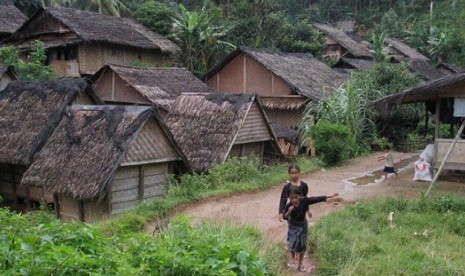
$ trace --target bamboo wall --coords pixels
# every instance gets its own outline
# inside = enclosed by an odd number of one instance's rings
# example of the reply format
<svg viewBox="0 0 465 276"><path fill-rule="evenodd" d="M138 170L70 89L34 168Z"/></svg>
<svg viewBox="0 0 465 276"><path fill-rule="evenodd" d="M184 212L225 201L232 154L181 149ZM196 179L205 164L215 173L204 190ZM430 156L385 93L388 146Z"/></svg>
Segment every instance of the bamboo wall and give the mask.
<svg viewBox="0 0 465 276"><path fill-rule="evenodd" d="M85 43L78 46L78 57L80 73L88 75L94 74L96 72L105 65L109 64L126 65L130 65L136 61L146 64L157 65L159 66L165 63L170 62L170 58L166 57L158 50L153 50L141 49L105 43Z"/></svg>
<svg viewBox="0 0 465 276"><path fill-rule="evenodd" d="M463 139L458 140L450 154L444 166L444 169L456 170L460 170L465 171L465 140ZM434 168L438 168L443 160L449 148L453 141L453 139L439 139L435 139L436 157L434 163Z"/></svg>
<svg viewBox="0 0 465 276"><path fill-rule="evenodd" d="M304 110L304 108L302 108L294 110L289 110L269 109L265 108L265 112L267 116L269 121L273 124L278 124L293 127L297 127L299 124L303 114Z"/></svg>
<svg viewBox="0 0 465 276"><path fill-rule="evenodd" d="M235 144L241 144L271 140L272 136L269 130L264 117L255 102L251 107L248 113L246 118L241 127L235 141Z"/></svg>
<svg viewBox="0 0 465 276"><path fill-rule="evenodd" d="M106 71L99 80L95 82L94 86L94 90L97 95L104 101L120 103L129 103L144 104L149 105L152 103L149 101L138 92L134 88L130 86L123 80L112 70Z"/></svg>
<svg viewBox="0 0 465 276"><path fill-rule="evenodd" d="M286 82L266 68L254 59L247 55L240 54L226 65L223 69L206 81L207 85L211 88L219 92L230 93L256 93L260 95L292 95L292 89Z"/></svg>

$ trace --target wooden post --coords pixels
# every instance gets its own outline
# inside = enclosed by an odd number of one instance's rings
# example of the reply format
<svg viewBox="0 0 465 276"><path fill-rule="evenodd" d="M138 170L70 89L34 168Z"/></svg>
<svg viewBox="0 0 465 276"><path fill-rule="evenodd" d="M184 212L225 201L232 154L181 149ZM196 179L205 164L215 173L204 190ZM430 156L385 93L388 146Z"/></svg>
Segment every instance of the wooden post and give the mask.
<svg viewBox="0 0 465 276"><path fill-rule="evenodd" d="M61 219L60 209L59 200L59 195L56 193L54 193L53 196L54 204L55 214L57 219Z"/></svg>
<svg viewBox="0 0 465 276"><path fill-rule="evenodd" d="M460 137L460 135L464 129L465 127L465 119L462 123L460 128L455 137L446 154L431 183L425 195L426 198L429 194L433 186L437 180L441 171L454 147Z"/></svg>
<svg viewBox="0 0 465 276"><path fill-rule="evenodd" d="M139 173L138 192L138 196L140 201L143 201L144 197L144 177L145 173L144 172L144 168L142 164L140 167L139 165Z"/></svg>
<svg viewBox="0 0 465 276"><path fill-rule="evenodd" d="M440 120L440 104L441 100L439 97L436 102L435 120L435 132L434 136L436 138L434 139L439 138L439 134Z"/></svg>
<svg viewBox="0 0 465 276"><path fill-rule="evenodd" d="M78 209L79 219L82 223L83 222L85 221L85 217L84 202L83 200L78 200Z"/></svg>

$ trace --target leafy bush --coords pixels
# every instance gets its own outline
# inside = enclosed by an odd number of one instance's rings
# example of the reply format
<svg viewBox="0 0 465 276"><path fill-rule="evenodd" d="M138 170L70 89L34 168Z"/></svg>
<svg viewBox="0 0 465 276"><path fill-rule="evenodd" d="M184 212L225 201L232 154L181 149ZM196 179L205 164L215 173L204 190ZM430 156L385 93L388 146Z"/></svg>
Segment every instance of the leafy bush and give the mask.
<svg viewBox="0 0 465 276"><path fill-rule="evenodd" d="M154 239L141 238L132 240L127 252L133 257L130 261L132 266L145 268L141 273L154 273L160 275L268 275L264 262L254 253L257 249L252 246L261 238L258 232L249 228L228 225L219 227L208 223L203 223L195 228L191 226L188 219L183 216L170 223L169 227L158 233Z"/></svg>
<svg viewBox="0 0 465 276"><path fill-rule="evenodd" d="M321 154L323 162L329 165L336 164L348 158L350 154L351 150L351 146L353 143L350 138L350 132L347 126L338 124L334 124L325 122L320 122L312 127L310 131L312 136L315 141L315 146L318 153Z"/></svg>

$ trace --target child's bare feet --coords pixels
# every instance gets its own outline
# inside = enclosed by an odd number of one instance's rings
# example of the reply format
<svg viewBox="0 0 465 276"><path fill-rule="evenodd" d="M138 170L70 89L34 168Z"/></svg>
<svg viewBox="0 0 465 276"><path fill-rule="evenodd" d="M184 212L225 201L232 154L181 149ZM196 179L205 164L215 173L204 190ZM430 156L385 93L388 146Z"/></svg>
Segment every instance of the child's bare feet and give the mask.
<svg viewBox="0 0 465 276"><path fill-rule="evenodd" d="M306 272L307 270L308 269L303 266L299 266L298 269L298 271L302 272Z"/></svg>

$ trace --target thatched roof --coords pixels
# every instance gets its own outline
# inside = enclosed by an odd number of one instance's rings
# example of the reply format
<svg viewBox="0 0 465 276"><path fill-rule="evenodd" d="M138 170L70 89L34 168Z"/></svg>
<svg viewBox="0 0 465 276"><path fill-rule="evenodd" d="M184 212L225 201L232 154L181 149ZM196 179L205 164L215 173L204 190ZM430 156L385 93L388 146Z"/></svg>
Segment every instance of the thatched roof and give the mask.
<svg viewBox="0 0 465 276"><path fill-rule="evenodd" d="M154 104L158 108L168 110L178 95L184 92L209 93L212 91L206 84L196 77L185 68L151 68L133 67L114 65L107 65L101 69L94 75L92 79L94 83L106 72L110 70L114 71L122 79L130 86L143 95L146 99Z"/></svg>
<svg viewBox="0 0 465 276"><path fill-rule="evenodd" d="M284 138L286 142L290 142L291 143L296 144L298 143L299 133L298 129L296 127L292 127L285 125L274 123L271 124L271 125L275 133L278 138Z"/></svg>
<svg viewBox="0 0 465 276"><path fill-rule="evenodd" d="M29 165L34 155L43 145L56 127L64 114L66 106L70 105L80 93L89 92L88 88L91 87L82 79L60 79L56 80L36 81L16 81L10 82L6 88L0 94L0 162L4 163Z"/></svg>
<svg viewBox="0 0 465 276"><path fill-rule="evenodd" d="M163 52L168 53L174 53L180 51L180 48L174 43L160 34L153 32L145 27L128 18L111 16L98 13L74 9L64 8L42 8L25 23L15 36L21 39L26 36L25 40L29 36L40 35L38 34L22 34L21 32L29 23L33 22L38 18L46 18L46 20L56 19L70 30L66 30L58 29L50 32L63 37L63 41L57 41L63 44L87 42L102 42L146 49L158 49ZM78 37L70 40L66 39L69 33L75 33ZM52 46L58 46L57 43L52 41ZM46 41L46 46L51 46Z"/></svg>
<svg viewBox="0 0 465 276"><path fill-rule="evenodd" d="M390 105L404 104L409 103L432 101L435 101L439 99L443 93L453 90L458 88L459 91L463 91L463 87L465 87L465 73L458 73L458 74L447 76L404 91L404 92L384 97L370 103L369 106L373 107L382 111L384 111L388 109ZM464 97L465 96L465 92L463 92Z"/></svg>
<svg viewBox="0 0 465 276"><path fill-rule="evenodd" d="M260 95L259 98L264 108L269 109L290 110L294 110L299 109L304 107L307 101L308 100L304 97L300 96L264 96Z"/></svg>
<svg viewBox="0 0 465 276"><path fill-rule="evenodd" d="M25 15L11 3L3 3L5 4L0 3L0 37L2 33L7 34L11 34L21 27L23 23L27 21L27 16Z"/></svg>
<svg viewBox="0 0 465 276"><path fill-rule="evenodd" d="M364 44L356 41L349 36L341 30L340 30L329 25L318 23L313 23L313 26L324 33L339 44L349 52L353 56L357 58L374 58L368 47Z"/></svg>
<svg viewBox="0 0 465 276"><path fill-rule="evenodd" d="M372 68L374 63L374 61L373 60L361 59L346 58L342 58L341 61L347 64L355 69L360 70L368 70Z"/></svg>
<svg viewBox="0 0 465 276"><path fill-rule="evenodd" d="M390 39L386 39L385 44L387 45L388 49L388 53L398 60L405 61L405 59L396 55L396 51L398 52L404 56L408 59L413 60L418 60L429 61L429 58L428 58L420 53L416 50L410 47L410 46L399 40L394 38L388 38ZM395 51L392 51L393 48Z"/></svg>
<svg viewBox="0 0 465 276"><path fill-rule="evenodd" d="M78 199L84 199L103 198L116 170L119 166L132 141L153 112L150 107L98 106L73 106L60 123L56 130L46 143L24 175L21 185L34 185L43 186L46 191L53 193L64 193Z"/></svg>
<svg viewBox="0 0 465 276"><path fill-rule="evenodd" d="M434 66L431 65L428 61L422 60L411 60L409 64L409 67L411 71L420 73L422 76L424 80L429 81L441 78L449 75L453 73L447 73Z"/></svg>
<svg viewBox="0 0 465 276"><path fill-rule="evenodd" d="M266 121L269 130L276 144L276 137L273 132L255 95L251 94L226 94L220 93L202 94L186 93L177 98L166 118L166 122L176 141L187 157L193 169L199 171L206 171L215 163L221 164L225 161L229 154L238 133L253 103L257 103Z"/></svg>
<svg viewBox="0 0 465 276"><path fill-rule="evenodd" d="M316 100L322 99L334 89L340 86L346 79L346 77L333 70L328 66L311 55L302 53L288 53L276 51L271 51L261 50L244 47L240 47L231 53L220 63L213 68L202 77L203 80L208 80L222 69L231 61L240 54L243 53L256 60L266 68L284 80L293 89L296 94Z"/></svg>

